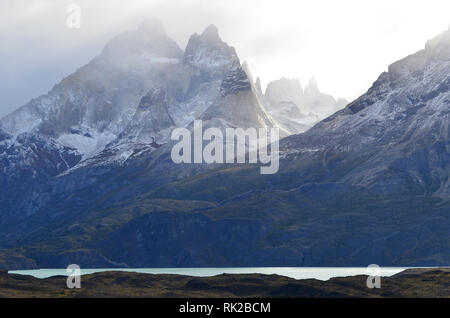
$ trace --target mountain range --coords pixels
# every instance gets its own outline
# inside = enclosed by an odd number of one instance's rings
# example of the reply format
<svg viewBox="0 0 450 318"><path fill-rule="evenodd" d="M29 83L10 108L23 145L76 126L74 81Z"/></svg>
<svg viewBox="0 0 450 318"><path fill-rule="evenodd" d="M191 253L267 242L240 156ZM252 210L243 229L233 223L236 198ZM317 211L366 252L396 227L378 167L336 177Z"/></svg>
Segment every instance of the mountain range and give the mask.
<svg viewBox="0 0 450 318"><path fill-rule="evenodd" d="M241 63L235 49L221 40L216 27L211 25L201 34L192 34L184 51L167 36L160 22L147 19L135 30L120 35L110 41L99 56L64 79L47 94L37 98L0 120L0 200L2 208L0 223L0 267L13 269L65 267L73 263L85 267L291 266L365 266L374 263L384 266L447 265L450 260L450 165L449 123L450 101L450 29L429 41L424 49L390 65L366 93L351 103L321 93L314 79L303 89L298 80L285 78L269 83L263 94L259 78L254 81L247 63ZM284 138L280 141L280 172L274 175L260 175L258 166L247 164L224 165L174 164L170 158L170 132L177 127L192 127L193 119L202 119L205 126L222 128L279 127Z"/></svg>
<svg viewBox="0 0 450 318"><path fill-rule="evenodd" d="M298 79L291 79L283 78L269 83L264 94L262 94L260 80L258 77L255 84L259 96L268 112L277 122L283 128L291 134L296 134L304 132L320 121L331 115L337 111L344 108L348 103L346 100L341 98L336 100L333 96L320 92L316 79L312 78L304 89Z"/></svg>

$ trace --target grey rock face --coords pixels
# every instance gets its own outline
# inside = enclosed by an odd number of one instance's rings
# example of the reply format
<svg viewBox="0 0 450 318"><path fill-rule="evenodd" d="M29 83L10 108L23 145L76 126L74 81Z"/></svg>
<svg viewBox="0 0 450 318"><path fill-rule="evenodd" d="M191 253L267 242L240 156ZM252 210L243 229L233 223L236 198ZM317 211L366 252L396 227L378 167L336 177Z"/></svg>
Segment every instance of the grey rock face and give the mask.
<svg viewBox="0 0 450 318"><path fill-rule="evenodd" d="M223 81L220 89L222 96L225 96L239 93L241 91L249 91L251 88L250 80L245 72L239 65L235 65L232 70L227 73Z"/></svg>
<svg viewBox="0 0 450 318"><path fill-rule="evenodd" d="M162 89L151 89L141 100L134 116L127 129L123 132L121 137L128 136L128 140L133 139L143 141L149 137L156 138L156 135L162 130L175 126L175 123L169 112L170 106L176 103L175 99Z"/></svg>

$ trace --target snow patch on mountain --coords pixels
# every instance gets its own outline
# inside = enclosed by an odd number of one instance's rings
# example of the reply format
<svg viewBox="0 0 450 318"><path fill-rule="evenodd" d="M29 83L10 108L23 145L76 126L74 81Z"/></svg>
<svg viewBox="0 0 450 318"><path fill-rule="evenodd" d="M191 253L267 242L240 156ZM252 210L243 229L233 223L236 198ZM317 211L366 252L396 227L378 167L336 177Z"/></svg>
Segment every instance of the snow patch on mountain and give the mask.
<svg viewBox="0 0 450 318"><path fill-rule="evenodd" d="M105 148L105 146L112 142L117 138L117 135L111 133L106 131L102 132L92 131L94 132L83 134L74 133L66 134L62 134L56 139L61 145L75 149L86 158Z"/></svg>

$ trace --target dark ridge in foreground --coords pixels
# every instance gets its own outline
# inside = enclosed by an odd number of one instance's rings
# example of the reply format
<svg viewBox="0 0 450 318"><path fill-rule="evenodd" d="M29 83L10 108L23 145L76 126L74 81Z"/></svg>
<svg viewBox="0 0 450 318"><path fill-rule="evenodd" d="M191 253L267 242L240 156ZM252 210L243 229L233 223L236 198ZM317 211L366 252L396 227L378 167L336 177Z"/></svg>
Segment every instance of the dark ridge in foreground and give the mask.
<svg viewBox="0 0 450 318"><path fill-rule="evenodd" d="M212 277L201 278L177 275L159 275L112 271L82 276L81 289L66 289L66 277L61 276L44 279L38 279L33 277L0 272L0 297L81 297L85 298L104 297L166 297L170 298L221 297L290 297L299 298L310 297L323 298L346 297L441 297L446 298L450 297L450 269L415 269L405 271L394 276L381 278L381 289L367 289L366 284L367 276L357 276L331 279L325 282L313 279L299 280L276 275L245 274L237 275L224 274Z"/></svg>

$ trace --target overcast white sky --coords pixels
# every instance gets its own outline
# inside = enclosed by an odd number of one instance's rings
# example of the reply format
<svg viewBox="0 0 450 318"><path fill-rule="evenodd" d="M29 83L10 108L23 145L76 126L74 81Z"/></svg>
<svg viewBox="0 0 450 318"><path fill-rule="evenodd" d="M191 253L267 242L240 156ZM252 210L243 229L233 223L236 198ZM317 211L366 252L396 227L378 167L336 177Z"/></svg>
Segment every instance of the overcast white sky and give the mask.
<svg viewBox="0 0 450 318"><path fill-rule="evenodd" d="M351 100L362 94L391 63L424 47L425 42L448 28L450 21L450 0L235 0L65 0L0 0L0 117L27 102L31 98L47 92L53 85L98 54L108 39L123 31L136 28L140 21L147 17L157 17L163 22L169 35L184 49L188 38L194 32L200 33L209 23L217 25L223 39L235 47L241 59L248 61L254 77L260 76L264 85L271 80L283 77L298 77L304 85L312 75L317 79L322 91ZM79 4L82 9L82 26L80 30L67 29L66 24L66 6L71 3Z"/></svg>

